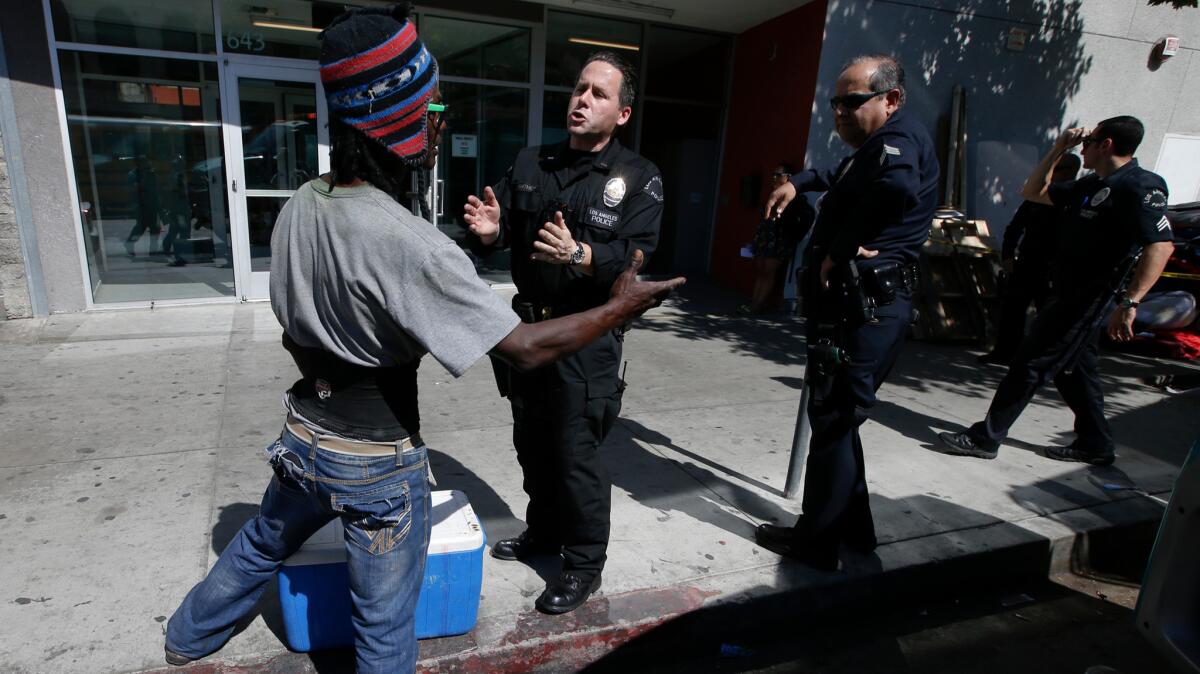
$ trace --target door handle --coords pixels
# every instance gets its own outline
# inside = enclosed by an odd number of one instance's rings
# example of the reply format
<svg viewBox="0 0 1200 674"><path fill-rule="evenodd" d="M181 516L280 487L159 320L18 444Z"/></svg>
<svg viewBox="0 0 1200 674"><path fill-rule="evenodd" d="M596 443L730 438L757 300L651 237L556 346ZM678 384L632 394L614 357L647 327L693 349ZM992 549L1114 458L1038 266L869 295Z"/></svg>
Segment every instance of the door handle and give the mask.
<svg viewBox="0 0 1200 674"><path fill-rule="evenodd" d="M233 178L232 183L232 190L235 194L237 191L237 180Z"/></svg>
<svg viewBox="0 0 1200 674"><path fill-rule="evenodd" d="M436 181L437 185L435 198L437 202L436 209L436 216L440 218L444 215L444 200L445 196L444 191L444 179L437 179Z"/></svg>

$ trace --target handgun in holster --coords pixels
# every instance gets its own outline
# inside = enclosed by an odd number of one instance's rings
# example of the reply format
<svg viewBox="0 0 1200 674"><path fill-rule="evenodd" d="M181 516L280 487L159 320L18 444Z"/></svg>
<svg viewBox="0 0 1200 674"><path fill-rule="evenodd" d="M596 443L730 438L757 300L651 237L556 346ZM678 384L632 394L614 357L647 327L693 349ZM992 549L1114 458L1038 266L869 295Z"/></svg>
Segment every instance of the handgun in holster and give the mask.
<svg viewBox="0 0 1200 674"><path fill-rule="evenodd" d="M876 302L866 287L860 274L857 263L853 260L849 260L845 265L842 283L845 296L845 306L846 310L845 319L848 325L855 327L876 321L875 314Z"/></svg>
<svg viewBox="0 0 1200 674"><path fill-rule="evenodd" d="M833 385L837 372L849 362L846 353L838 344L837 336L838 330L834 324L822 323L817 325L807 347L807 356L806 377L814 402L821 402L832 393Z"/></svg>

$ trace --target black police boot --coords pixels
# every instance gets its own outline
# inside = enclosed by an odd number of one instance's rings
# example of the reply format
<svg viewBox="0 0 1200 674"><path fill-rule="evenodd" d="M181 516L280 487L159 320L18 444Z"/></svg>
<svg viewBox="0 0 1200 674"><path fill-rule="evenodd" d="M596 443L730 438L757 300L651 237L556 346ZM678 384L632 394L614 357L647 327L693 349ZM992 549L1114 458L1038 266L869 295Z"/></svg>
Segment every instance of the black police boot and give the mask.
<svg viewBox="0 0 1200 674"><path fill-rule="evenodd" d="M557 577L548 582L546 588L535 602L535 607L542 612L550 614L560 614L573 611L585 602L589 596L599 589L601 585L601 575L598 571L593 577L587 577L571 572L564 571Z"/></svg>
<svg viewBox="0 0 1200 674"><path fill-rule="evenodd" d="M757 526L755 537L757 544L777 554L794 559L814 568L825 571L836 571L838 566L837 540L806 539L797 536L795 528L766 524Z"/></svg>
<svg viewBox="0 0 1200 674"><path fill-rule="evenodd" d="M1078 449L1072 445L1062 447L1047 447L1045 453L1048 458L1069 462L1079 462L1097 466L1109 466L1115 461L1115 455L1112 450L1105 452L1092 452Z"/></svg>
<svg viewBox="0 0 1200 674"><path fill-rule="evenodd" d="M498 559L510 561L525 559L533 556L545 554L557 554L562 547L535 538L528 529L515 538L503 539L494 543L491 549L491 555Z"/></svg>
<svg viewBox="0 0 1200 674"><path fill-rule="evenodd" d="M934 451L946 454L986 459L995 459L998 454L998 446L988 448L977 442L967 433L954 433L945 432L937 434L943 445L942 447L933 446Z"/></svg>

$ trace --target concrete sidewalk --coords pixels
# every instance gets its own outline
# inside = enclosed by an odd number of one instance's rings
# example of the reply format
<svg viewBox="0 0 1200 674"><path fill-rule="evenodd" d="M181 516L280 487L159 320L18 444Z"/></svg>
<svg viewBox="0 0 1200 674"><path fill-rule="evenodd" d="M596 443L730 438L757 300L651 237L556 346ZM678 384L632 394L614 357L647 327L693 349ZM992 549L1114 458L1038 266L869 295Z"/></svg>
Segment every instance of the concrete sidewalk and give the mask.
<svg viewBox="0 0 1200 674"><path fill-rule="evenodd" d="M698 281L680 298L643 319L627 338L628 388L620 421L604 449L614 483L612 539L602 592L575 614L551 618L534 612L532 602L555 566L500 562L486 556L479 625L467 636L421 642L428 671L558 671L578 668L691 615L750 606L736 619L744 623L765 605L791 605L797 596L815 604L869 600L906 572L924 568L946 584L989 568L1001 573L1015 562L1044 564L1056 541L1072 541L1078 532L1156 521L1162 506L1144 494L1166 496L1197 431L1198 399L1166 396L1137 382L1140 376L1188 370L1186 365L1109 354L1102 361L1107 407L1119 445L1117 464L1103 469L1055 462L1038 455L1038 448L1069 438L1072 418L1051 388L1038 397L995 462L961 459L930 452L937 433L981 419L1002 369L975 365L975 353L962 347L911 343L881 395L881 402L863 431L874 512L883 546L871 557L847 556L843 571L824 575L754 546L753 527L763 521L792 522L800 505L781 496L805 360L798 321L729 318L736 298ZM125 672L161 668L163 622L245 520L253 515L271 472L259 457L281 428L280 394L297 376L268 305L252 304L70 315L0 324L0 588L0 672ZM521 532L525 499L511 441L508 403L497 396L486 360L455 381L428 358L420 376L423 427L440 487L466 491L491 541ZM194 671L347 671L348 654L292 655L281 644L282 625L273 588L255 619L219 654L192 667Z"/></svg>

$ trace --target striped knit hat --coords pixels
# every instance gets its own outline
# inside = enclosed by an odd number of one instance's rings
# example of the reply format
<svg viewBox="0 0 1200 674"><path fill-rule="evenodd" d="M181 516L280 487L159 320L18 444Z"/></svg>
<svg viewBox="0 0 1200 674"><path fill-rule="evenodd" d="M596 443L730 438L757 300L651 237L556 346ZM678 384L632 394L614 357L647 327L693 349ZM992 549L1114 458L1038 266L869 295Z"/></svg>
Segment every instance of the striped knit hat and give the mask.
<svg viewBox="0 0 1200 674"><path fill-rule="evenodd" d="M383 145L411 166L420 166L428 156L427 117L428 103L437 84L437 63L417 36L415 26L409 18L409 2L386 8L363 8L350 10L336 18L321 34L320 72L330 114Z"/></svg>

